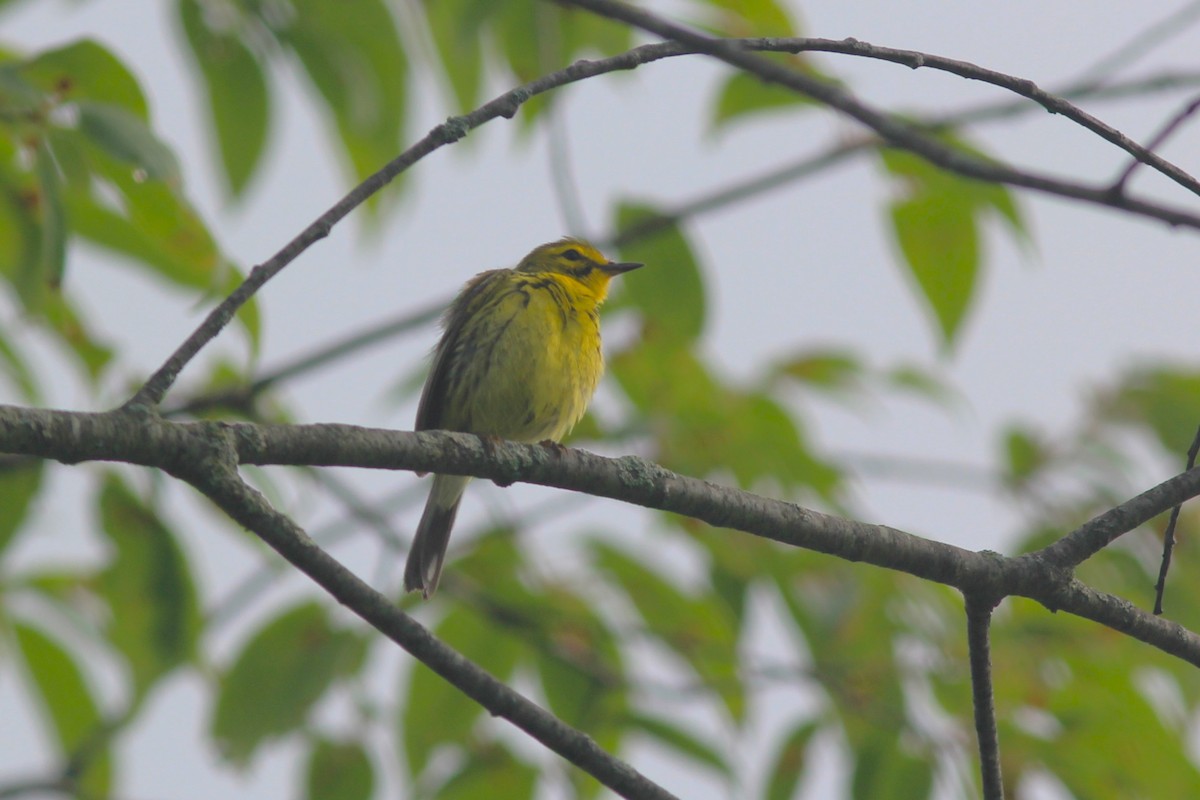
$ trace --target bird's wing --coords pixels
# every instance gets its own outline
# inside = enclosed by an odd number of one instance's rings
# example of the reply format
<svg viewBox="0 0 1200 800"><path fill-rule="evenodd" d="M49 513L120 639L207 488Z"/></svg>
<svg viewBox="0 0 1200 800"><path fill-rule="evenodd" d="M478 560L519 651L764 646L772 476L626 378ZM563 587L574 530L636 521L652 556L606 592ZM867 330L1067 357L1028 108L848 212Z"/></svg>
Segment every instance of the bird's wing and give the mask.
<svg viewBox="0 0 1200 800"><path fill-rule="evenodd" d="M489 299L496 282L512 271L507 269L499 269L478 274L469 281L449 308L443 319L444 332L434 352L430 371L423 388L419 403L414 431L444 429L445 408L452 362L456 353L461 353L463 349L460 341L468 320L472 318Z"/></svg>

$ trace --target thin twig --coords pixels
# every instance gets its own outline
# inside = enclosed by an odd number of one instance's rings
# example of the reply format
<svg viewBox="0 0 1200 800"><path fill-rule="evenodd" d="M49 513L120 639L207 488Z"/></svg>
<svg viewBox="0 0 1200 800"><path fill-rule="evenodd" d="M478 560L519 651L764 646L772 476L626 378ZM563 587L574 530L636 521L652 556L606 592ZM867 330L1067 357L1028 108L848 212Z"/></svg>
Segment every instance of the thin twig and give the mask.
<svg viewBox="0 0 1200 800"><path fill-rule="evenodd" d="M280 366L267 371L247 385L197 395L163 411L166 416L196 414L218 408L233 408L247 411L255 399L268 389L282 382L321 368L349 354L386 341L395 336L426 326L439 316L445 304L436 303L371 325L357 332L323 345Z"/></svg>
<svg viewBox="0 0 1200 800"><path fill-rule="evenodd" d="M1092 86L1099 86L1104 77L1132 63L1166 40L1185 32L1200 15L1200 2L1193 2L1157 21L1142 31L1136 34L1124 44L1111 53L1103 55L1090 67L1085 71L1083 80Z"/></svg>
<svg viewBox="0 0 1200 800"><path fill-rule="evenodd" d="M1043 559L1061 568L1072 569L1104 548L1117 538L1145 523L1159 514L1194 496L1190 493L1176 494L1175 490L1183 484L1195 481L1200 485L1200 469L1192 468L1182 474L1149 489L1126 502L1099 515L1050 545L1028 556L1032 558Z"/></svg>
<svg viewBox="0 0 1200 800"><path fill-rule="evenodd" d="M750 49L773 49L782 52L797 52L802 49L825 50L882 58L914 66L934 65L963 76L993 82L998 74L964 63L918 53L877 48L850 39L839 43L808 39L802 48L793 42L784 47L781 40L719 40L668 21L643 10L609 0L553 0L560 3L578 6L669 39L752 73L767 82L778 84L806 95L864 124L893 146L903 148L948 171L984 182L1006 184L1162 220L1168 224L1200 229L1200 216L1189 210L1164 207L1151 202L1113 194L1108 187L1086 185L1012 167L950 146L904 119L880 111L861 102L840 87L752 53ZM1042 103L1051 112L1069 116L1199 195L1200 183L1196 179L1061 99L1041 91L1033 82L1003 75L1003 82L997 84Z"/></svg>
<svg viewBox="0 0 1200 800"><path fill-rule="evenodd" d="M997 601L991 597L985 597L973 592L964 593L966 602L967 634L975 724L980 758L980 767L984 800L1003 800L1004 793L1000 759L999 741L994 704L990 648L990 623Z"/></svg>
<svg viewBox="0 0 1200 800"><path fill-rule="evenodd" d="M1175 541L1175 530L1182 505L1178 504L1173 507L1164 535L1163 551L1159 574L1155 588L1155 601L1153 613L1158 616L1164 612L1162 603L1165 591L1165 582L1170 565ZM1192 443L1187 453L1187 464L1186 469L1189 471L1194 468L1198 453L1200 453L1200 428L1198 428Z"/></svg>
<svg viewBox="0 0 1200 800"><path fill-rule="evenodd" d="M1162 127L1151 139L1145 147L1149 150L1154 150L1161 146L1169 136L1175 132L1180 126L1200 108L1200 96L1190 102L1166 123ZM1114 183L1111 190L1115 193L1119 194L1123 193L1129 180L1137 168L1145 163L1142 159L1134 157Z"/></svg>

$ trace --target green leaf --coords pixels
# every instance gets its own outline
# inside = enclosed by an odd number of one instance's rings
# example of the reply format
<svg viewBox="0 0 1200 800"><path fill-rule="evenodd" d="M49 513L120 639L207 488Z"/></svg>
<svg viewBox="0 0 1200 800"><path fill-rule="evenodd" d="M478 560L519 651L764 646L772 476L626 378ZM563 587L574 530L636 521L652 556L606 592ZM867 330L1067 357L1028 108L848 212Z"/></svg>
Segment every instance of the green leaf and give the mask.
<svg viewBox="0 0 1200 800"><path fill-rule="evenodd" d="M97 381L113 357L112 349L98 340L68 301L63 293L53 293L48 295L42 313L51 329L56 333L60 341L73 353L93 384Z"/></svg>
<svg viewBox="0 0 1200 800"><path fill-rule="evenodd" d="M725 385L700 362L692 351L675 340L647 331L639 344L610 358L611 371L632 403L644 413L646 427L655 434L658 450L652 454L653 459L677 471L700 476L719 470L725 473L732 470L740 485L749 486L762 479L774 479L788 486L806 486L828 498L836 489L840 479L839 472L812 454L797 423L774 399L763 393L738 391Z"/></svg>
<svg viewBox="0 0 1200 800"><path fill-rule="evenodd" d="M371 761L361 742L334 742L324 739L318 739L311 750L307 769L306 796L312 800L369 800L373 795L375 780Z"/></svg>
<svg viewBox="0 0 1200 800"><path fill-rule="evenodd" d="M41 229L38 280L40 284L55 290L61 286L66 264L66 243L69 226L63 205L61 179L48 145L44 139L37 148L35 162L40 192L39 221Z"/></svg>
<svg viewBox="0 0 1200 800"><path fill-rule="evenodd" d="M0 335L0 372L7 375L18 396L28 403L40 405L40 395L34 374L30 369L26 359L11 342ZM0 221L0 236L3 235L3 223Z"/></svg>
<svg viewBox="0 0 1200 800"><path fill-rule="evenodd" d="M1149 426L1167 452L1175 454L1186 453L1197 432L1196 398L1200 396L1200 371L1170 366L1136 369L1126 376L1110 401L1111 407L1107 412L1120 419L1142 423Z"/></svg>
<svg viewBox="0 0 1200 800"><path fill-rule="evenodd" d="M941 377L934 372L919 366L910 364L891 368L884 376L885 382L896 389L905 391L943 406L951 406L961 399L961 395L957 392Z"/></svg>
<svg viewBox="0 0 1200 800"><path fill-rule="evenodd" d="M16 641L27 669L27 677L33 684L42 709L56 736L60 754L65 758L77 758L86 751L88 757L83 760L84 770L77 783L89 796L106 797L111 783L111 755L106 743L106 726L95 700L85 681L81 670L68 651L36 628L17 622L13 624Z"/></svg>
<svg viewBox="0 0 1200 800"><path fill-rule="evenodd" d="M597 568L609 575L624 592L639 612L642 621L660 640L683 658L722 702L733 720L740 721L745 713L744 687L738 675L736 658L737 630L730 610L715 594L687 595L648 567L617 549L601 542L593 542L591 547Z"/></svg>
<svg viewBox="0 0 1200 800"><path fill-rule="evenodd" d="M26 519L34 501L41 488L45 462L41 460L30 460L26 462L0 465L0 497L4 498L0 505L0 555L5 551Z"/></svg>
<svg viewBox="0 0 1200 800"><path fill-rule="evenodd" d="M520 761L502 745L494 743L486 747L477 748L463 764L462 768L433 793L437 800L493 800L500 797L506 800L532 800L540 774L538 770Z"/></svg>
<svg viewBox="0 0 1200 800"><path fill-rule="evenodd" d="M443 69L453 90L460 112L477 107L482 83L484 61L481 34L484 22L499 10L500 5L489 0L437 0L424 4L428 24Z"/></svg>
<svg viewBox="0 0 1200 800"><path fill-rule="evenodd" d="M460 746L471 739L471 732L476 720L484 714L483 708L424 665L418 663L413 666L400 717L401 734L410 775L414 777L422 775L436 749L445 744ZM500 680L505 680L511 675L521 654L521 643L513 637L497 636L494 623L465 606L456 605L435 629L435 635Z"/></svg>
<svg viewBox="0 0 1200 800"><path fill-rule="evenodd" d="M979 248L979 228L983 211L996 211L1018 235L1024 235L1023 224L1011 195L1004 188L960 178L943 171L910 152L884 147L880 152L882 161L888 172L899 180L904 195L891 203L891 217L897 240L910 272L938 323L944 345L952 344L973 298L981 263ZM975 158L986 159L985 155L950 134L940 134L941 141Z"/></svg>
<svg viewBox="0 0 1200 800"><path fill-rule="evenodd" d="M690 732L669 722L643 714L630 714L629 722L633 727L686 757L711 768L727 778L733 778L734 772L726 758L712 745Z"/></svg>
<svg viewBox="0 0 1200 800"><path fill-rule="evenodd" d="M635 307L643 313L644 325L686 342L698 338L705 324L706 302L703 280L698 263L688 242L678 225L673 222L653 233L621 247L621 259L643 262L646 266L621 278L615 307ZM617 230L626 231L652 220L659 220L662 216L650 205L624 202L617 209Z"/></svg>
<svg viewBox="0 0 1200 800"><path fill-rule="evenodd" d="M960 199L945 195L932 195L892 204L892 220L898 241L912 275L938 321L944 344L952 343L964 318L974 292L979 266L978 246L973 218Z"/></svg>
<svg viewBox="0 0 1200 800"><path fill-rule="evenodd" d="M211 733L225 758L240 766L247 764L260 746L270 739L295 731L304 723L314 705L324 697L336 678L357 667L362 655L361 645L351 633L334 629L324 608L315 602L306 602L285 611L254 633L222 678Z"/></svg>
<svg viewBox="0 0 1200 800"><path fill-rule="evenodd" d="M49 221L51 232L61 229L61 217L56 214L61 208L57 204L57 183L52 176L46 176L50 186L43 186L37 169L45 169L47 162L41 155L35 156L34 171L19 171L12 166L28 154L19 155L6 138L0 136L0 270L9 280L24 309L35 315L40 311L47 293L48 272L59 259L47 247L57 242L44 224ZM48 198L47 190L56 193Z"/></svg>
<svg viewBox="0 0 1200 800"><path fill-rule="evenodd" d="M100 577L100 592L108 602L111 616L106 633L114 645L124 655L131 671L136 694L140 697L162 674L192 658L200 628L200 618L196 593L186 557L172 532L152 509L146 505L114 473L106 476L99 498L100 525L113 546L114 556Z"/></svg>
<svg viewBox="0 0 1200 800"><path fill-rule="evenodd" d="M1011 427L1005 434L1004 443L1007 466L1007 480L1013 483L1025 482L1047 463L1048 454L1040 441L1031 431Z"/></svg>
<svg viewBox="0 0 1200 800"><path fill-rule="evenodd" d="M20 67L20 74L25 80L48 95L55 96L66 102L88 101L120 109L145 123L149 120L147 102L135 77L120 61L101 45L89 39L82 39L65 46L44 52Z"/></svg>
<svg viewBox="0 0 1200 800"><path fill-rule="evenodd" d="M773 368L775 374L787 377L816 388L837 392L858 388L866 371L860 359L849 351L829 350L811 350L789 358Z"/></svg>
<svg viewBox="0 0 1200 800"><path fill-rule="evenodd" d="M857 800L914 800L928 797L933 785L933 766L930 760L912 755L906 749L901 737L893 731L879 731L856 751L856 759L852 782L852 796Z"/></svg>
<svg viewBox="0 0 1200 800"><path fill-rule="evenodd" d="M270 95L262 67L253 51L234 31L214 30L208 26L198 0L180 0L178 8L182 25L192 52L199 75L203 82L225 176L232 195L240 197L260 162L266 146L270 120Z"/></svg>
<svg viewBox="0 0 1200 800"><path fill-rule="evenodd" d="M181 179L179 164L174 154L153 132L144 120L128 110L116 105L81 100L77 105L80 131L113 158L131 165L136 169L135 180L140 182L146 179L176 183Z"/></svg>
<svg viewBox="0 0 1200 800"><path fill-rule="evenodd" d="M717 28L722 35L733 37L758 36L770 36L787 37L800 35L800 29L794 27L787 8L772 0L714 0L709 4L715 9L719 9Z"/></svg>
<svg viewBox="0 0 1200 800"><path fill-rule="evenodd" d="M588 731L609 751L619 748L623 721L628 711L627 678L616 632L595 612L593 603L575 593L571 587L549 585L544 594L532 596L524 606L507 605L501 612L511 619L523 618L525 622L518 634L534 652L543 694L551 711L569 724Z"/></svg>
<svg viewBox="0 0 1200 800"><path fill-rule="evenodd" d="M730 122L759 115L765 112L776 112L786 110L805 110L818 107L817 103L809 96L773 83L769 83L749 73L738 71L725 80L719 90L713 114L712 124L715 129L722 129Z"/></svg>
<svg viewBox="0 0 1200 800"><path fill-rule="evenodd" d="M397 154L406 105L408 66L393 17L383 0L354 0L352 14L343 5L322 0L293 0L294 16L280 32L280 37L297 55L307 75L334 116L344 150L352 166L354 179L361 180L381 167Z"/></svg>
<svg viewBox="0 0 1200 800"><path fill-rule="evenodd" d="M767 800L790 800L795 796L801 778L807 765L807 749L819 727L815 721L807 721L795 726L781 744L772 766L765 796Z"/></svg>

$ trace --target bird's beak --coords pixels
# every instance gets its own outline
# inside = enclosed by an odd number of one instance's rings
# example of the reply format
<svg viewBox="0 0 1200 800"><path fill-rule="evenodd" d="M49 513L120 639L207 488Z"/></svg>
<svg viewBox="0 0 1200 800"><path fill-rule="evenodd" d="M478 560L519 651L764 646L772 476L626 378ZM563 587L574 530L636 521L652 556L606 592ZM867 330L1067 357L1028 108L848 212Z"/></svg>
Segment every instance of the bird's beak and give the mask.
<svg viewBox="0 0 1200 800"><path fill-rule="evenodd" d="M644 266L644 264L639 262L609 262L601 268L607 273L614 276L628 272Z"/></svg>

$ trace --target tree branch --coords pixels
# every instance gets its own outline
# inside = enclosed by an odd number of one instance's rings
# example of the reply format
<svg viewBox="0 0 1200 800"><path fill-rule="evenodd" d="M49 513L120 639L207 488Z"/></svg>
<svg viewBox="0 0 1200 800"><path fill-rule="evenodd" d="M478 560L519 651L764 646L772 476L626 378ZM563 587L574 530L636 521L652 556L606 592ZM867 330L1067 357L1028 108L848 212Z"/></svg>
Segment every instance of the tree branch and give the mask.
<svg viewBox="0 0 1200 800"><path fill-rule="evenodd" d="M337 425L256 425L245 423L175 423L150 415L119 411L96 414L0 406L0 451L65 461L114 460L163 469L173 474L187 474L203 453L196 448L207 440L232 441L239 464L337 466L449 473L491 479L503 485L521 481L578 491L693 517L714 526L732 528L790 545L891 569L958 588L1001 597L1016 595L1098 622L1200 667L1200 636L1175 623L1146 613L1128 602L1090 588L1071 577L1070 564L1047 555L1047 550L1012 558L985 551L977 553L884 526L850 520L681 475L637 457L605 458L585 451L501 442L486 448L477 436L437 431L415 433ZM1173 478L1094 520L1108 541L1200 492L1200 467Z"/></svg>
<svg viewBox="0 0 1200 800"><path fill-rule="evenodd" d="M1124 503L1099 515L1057 541L1030 555L1067 569L1072 569L1101 550L1117 538L1200 493L1200 468L1194 468L1145 491Z"/></svg>
<svg viewBox="0 0 1200 800"><path fill-rule="evenodd" d="M967 633L975 724L980 755L981 775L984 800L1003 800L1004 793L1000 759L999 741L995 714L990 653L990 623L997 600L968 591L964 596L966 603Z"/></svg>
<svg viewBox="0 0 1200 800"><path fill-rule="evenodd" d="M207 451L207 457L193 457L176 462L173 474L196 488L234 520L250 530L349 609L497 717L504 718L623 797L652 800L675 800L674 796L598 746L592 738L562 722L497 679L441 641L319 547L291 519L272 508L263 496L243 482L238 474L234 431L205 425L207 430L192 428L192 451Z"/></svg>
<svg viewBox="0 0 1200 800"><path fill-rule="evenodd" d="M756 75L767 82L778 84L810 97L862 123L892 145L909 150L937 166L955 174L987 182L1012 185L1158 219L1171 224L1200 230L1200 217L1192 211L1158 205L1113 192L1111 186L1091 186L1062 180L1048 175L1015 169L993 160L985 159L948 145L901 118L877 110L861 102L840 87L752 53L740 40L717 39L668 21L646 11L608 0L553 0L560 3L577 6L674 41ZM1199 194L1196 179L1135 145L1151 165ZM1032 82L1005 76L1019 93L1049 103L1048 109L1063 114L1057 103L1068 104L1043 92ZM1127 150L1132 143L1125 136L1096 128L1096 132ZM926 54L908 54L901 62L915 67L923 65ZM851 52L861 43L848 40L834 44ZM943 68L956 64L974 66L940 58ZM1081 124L1086 116L1077 110ZM977 74L982 81L986 69Z"/></svg>

